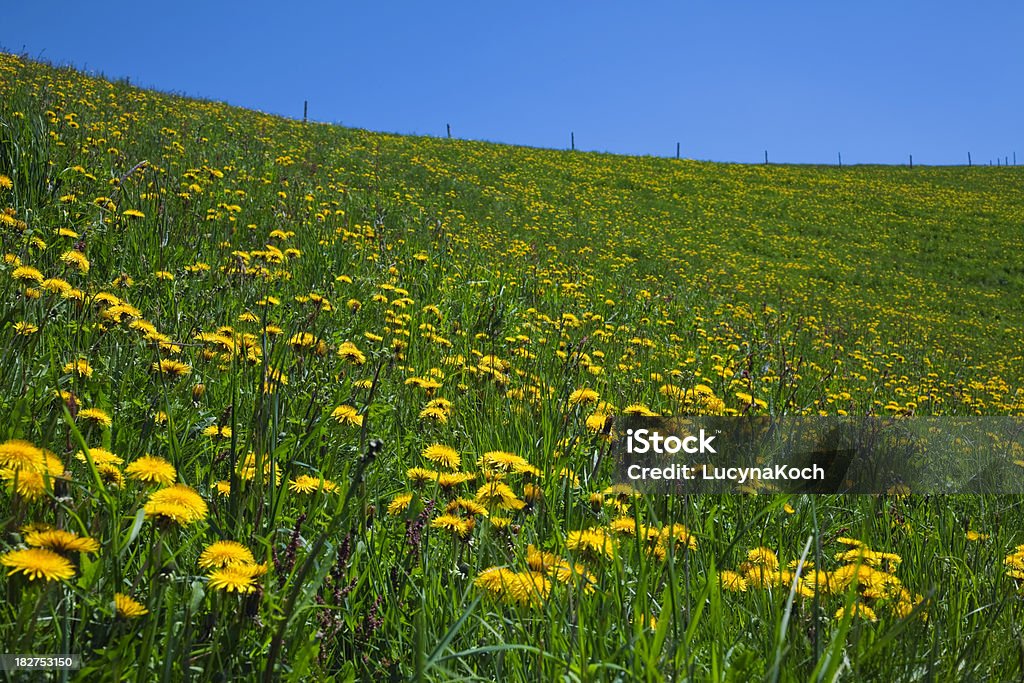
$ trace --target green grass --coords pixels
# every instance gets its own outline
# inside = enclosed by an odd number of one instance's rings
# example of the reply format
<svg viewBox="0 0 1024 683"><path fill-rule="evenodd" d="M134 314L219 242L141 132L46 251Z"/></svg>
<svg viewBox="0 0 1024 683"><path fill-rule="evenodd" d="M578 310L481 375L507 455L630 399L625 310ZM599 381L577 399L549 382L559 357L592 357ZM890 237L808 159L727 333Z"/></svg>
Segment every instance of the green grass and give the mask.
<svg viewBox="0 0 1024 683"><path fill-rule="evenodd" d="M770 414L1022 415L1024 174L1016 168L745 166L554 151L391 135L292 121L214 103L171 97L0 54L0 172L12 185L0 190L0 249L0 442L20 438L55 454L67 472L26 495L8 470L0 498L0 555L24 548L28 523L45 523L97 539L98 553L73 553L73 578L31 582L21 573L0 577L0 649L13 653L82 653L86 680L832 680L966 680L1016 677L1023 657L1020 591L1003 562L1023 540L1019 497L745 495L635 498L608 490L613 468L587 418L611 407L569 401L574 391L589 387L619 411L634 403L666 415L690 409L661 390L706 385L717 399L704 412L751 413L740 393L763 400ZM843 537L902 558L890 572L910 600L901 616L895 600L868 596L863 584L797 596L802 579L776 574L769 587L730 592L720 582L757 548L771 548L783 566L803 556L824 571L840 570ZM203 520L184 526L144 515L153 486L95 466L96 448L108 449L130 464L146 453L165 458L210 507ZM465 538L430 525L456 495L473 499L486 480L477 458L490 450L517 453L541 474L509 473L505 480L527 507L476 516ZM476 583L489 567L525 572L530 545L581 565L595 584L578 575L512 605ZM197 562L205 547L221 538L239 541L269 570L246 595L217 590ZM685 524L697 546L664 544L662 559L640 537L616 536L614 559L570 548L572 531L608 527L619 517L656 530ZM409 467L435 467L420 455L433 442L455 447L473 481L448 489L409 482ZM132 620L114 615L113 593L133 595L149 612ZM175 380L150 369L167 357L189 365L191 374ZM420 417L432 397L452 402L446 423ZM358 409L363 425L341 424L330 415L341 404ZM834 616L855 603L874 608L878 621ZM338 488L302 493L294 482L304 474ZM113 418L108 428L75 416L94 407ZM347 340L366 354L361 365L336 355ZM64 369L79 357L91 364L90 378ZM89 259L86 273L64 256L77 249ZM414 493L406 510L387 511L401 493ZM68 284L39 283L19 265ZM203 434L224 427L232 434L219 441Z"/></svg>

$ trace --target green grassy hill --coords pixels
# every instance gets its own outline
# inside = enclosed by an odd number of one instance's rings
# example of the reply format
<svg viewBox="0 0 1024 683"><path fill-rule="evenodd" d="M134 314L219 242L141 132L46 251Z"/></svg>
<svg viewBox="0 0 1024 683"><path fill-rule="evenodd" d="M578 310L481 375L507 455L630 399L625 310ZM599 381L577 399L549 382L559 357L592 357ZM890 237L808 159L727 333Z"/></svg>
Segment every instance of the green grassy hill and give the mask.
<svg viewBox="0 0 1024 683"><path fill-rule="evenodd" d="M1024 415L1024 172L1015 167L748 166L533 149L464 141L389 135L297 121L138 89L0 54L0 457L1 580L0 635L11 653L78 652L92 677L214 680L222 670L241 680L379 676L498 680L861 679L972 678L1016 671L1020 641L1021 515L1017 498L746 496L657 498L612 488L602 427L607 417L626 414Z"/></svg>

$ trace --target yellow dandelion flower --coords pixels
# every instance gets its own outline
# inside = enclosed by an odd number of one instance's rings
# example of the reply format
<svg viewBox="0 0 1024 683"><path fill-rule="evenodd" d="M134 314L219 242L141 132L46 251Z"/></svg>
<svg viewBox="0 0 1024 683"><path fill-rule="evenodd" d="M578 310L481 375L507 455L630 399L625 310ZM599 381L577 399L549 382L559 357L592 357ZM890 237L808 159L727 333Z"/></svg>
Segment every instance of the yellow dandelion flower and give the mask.
<svg viewBox="0 0 1024 683"><path fill-rule="evenodd" d="M272 459L269 455L264 455L259 458L255 452L250 451L237 465L237 472L240 479L244 481L251 481L255 479L259 471L258 463L262 465L262 476L260 480L261 483L270 481L271 474L273 473L275 485L280 485L282 475L280 467L277 467Z"/></svg>
<svg viewBox="0 0 1024 683"><path fill-rule="evenodd" d="M482 571L474 582L476 586L485 590L493 596L511 604L538 606L549 596L551 589L551 582L545 575L529 571L523 572L514 572L506 568L492 567Z"/></svg>
<svg viewBox="0 0 1024 683"><path fill-rule="evenodd" d="M538 485L531 483L526 483L523 488L523 497L526 502L532 505L540 502L543 498L543 489Z"/></svg>
<svg viewBox="0 0 1024 683"><path fill-rule="evenodd" d="M313 494L320 490L329 493L333 493L337 491L338 485L334 482L327 479L314 477L309 475L300 475L289 482L289 489L294 492L304 494Z"/></svg>
<svg viewBox="0 0 1024 683"><path fill-rule="evenodd" d="M156 517L170 520L182 526L191 524L205 519L208 513L208 506L201 496L193 489L183 484L177 484L152 493L144 507L147 517Z"/></svg>
<svg viewBox="0 0 1024 683"><path fill-rule="evenodd" d="M816 591L825 594L829 594L843 590L833 583L831 573L815 569L802 572L801 583L802 593L808 593L812 596Z"/></svg>
<svg viewBox="0 0 1024 683"><path fill-rule="evenodd" d="M569 397L569 406L572 407L588 403L596 403L599 399L599 395L597 391L587 388L581 388L572 392Z"/></svg>
<svg viewBox="0 0 1024 683"><path fill-rule="evenodd" d="M337 355L343 359L355 365L361 365L365 363L366 359L365 354L360 351L352 341L346 341L340 345Z"/></svg>
<svg viewBox="0 0 1024 683"><path fill-rule="evenodd" d="M424 449L422 456L430 461L449 469L457 469L461 463L461 459L459 453L454 449L448 446L439 444L433 444Z"/></svg>
<svg viewBox="0 0 1024 683"><path fill-rule="evenodd" d="M208 575L208 587L226 592L249 593L256 591L256 581L257 571L253 565L239 563L216 569Z"/></svg>
<svg viewBox="0 0 1024 683"><path fill-rule="evenodd" d="M124 479L123 474L118 467L112 464L101 464L97 466L97 471L103 484L107 485L111 485L118 489L123 488Z"/></svg>
<svg viewBox="0 0 1024 683"><path fill-rule="evenodd" d="M107 465L120 465L124 462L121 457L103 448L90 448L88 452L96 466ZM74 458L84 463L88 462L85 451L78 451Z"/></svg>
<svg viewBox="0 0 1024 683"><path fill-rule="evenodd" d="M29 469L35 471L43 461L44 451L26 440L14 439L0 444L0 467L14 469L12 470Z"/></svg>
<svg viewBox="0 0 1024 683"><path fill-rule="evenodd" d="M515 465L525 463L525 459L518 455L510 452L500 451L490 451L484 453L478 460L478 464L482 467L489 469L507 472L512 471Z"/></svg>
<svg viewBox="0 0 1024 683"><path fill-rule="evenodd" d="M407 386L415 386L425 390L429 397L434 391L443 385L441 383L431 378L414 376L406 379L404 383Z"/></svg>
<svg viewBox="0 0 1024 683"><path fill-rule="evenodd" d="M33 502L38 500L48 493L52 493L52 488L44 475L34 470L16 470L9 468L2 468L0 472L0 479L11 482L7 487L8 492L15 493L22 498Z"/></svg>
<svg viewBox="0 0 1024 683"><path fill-rule="evenodd" d="M604 413L595 413L586 418L585 425L589 431L596 433L606 433L610 430L613 418L611 415Z"/></svg>
<svg viewBox="0 0 1024 683"><path fill-rule="evenodd" d="M481 571L474 581L474 585L487 591L496 596L500 596L504 591L505 587L513 581L516 573L504 567L491 567Z"/></svg>
<svg viewBox="0 0 1024 683"><path fill-rule="evenodd" d="M67 553L77 552L82 553L97 553L100 547L99 542L88 536L81 537L73 532L55 529L33 532L26 535L24 541L27 546L44 548L58 552Z"/></svg>
<svg viewBox="0 0 1024 683"><path fill-rule="evenodd" d="M301 349L319 347L323 346L323 342L314 335L308 332L302 332L294 335L288 340L288 344L297 350Z"/></svg>
<svg viewBox="0 0 1024 683"><path fill-rule="evenodd" d="M479 368L493 370L502 373L508 372L511 367L510 363L493 355L488 355L480 358L478 365Z"/></svg>
<svg viewBox="0 0 1024 683"><path fill-rule="evenodd" d="M474 474L465 472L443 472L438 474L437 478L437 482L439 486L445 489L450 489L465 483L472 481L477 477Z"/></svg>
<svg viewBox="0 0 1024 683"><path fill-rule="evenodd" d="M202 434L215 440L220 439L225 440L230 439L232 435L232 431L230 427L226 425L222 426L214 425L210 425L203 430Z"/></svg>
<svg viewBox="0 0 1024 683"><path fill-rule="evenodd" d="M686 526L678 523L673 525L662 528L659 534L659 541L662 545L667 547L670 542L674 542L677 547L684 546L691 550L696 550L697 546L697 540Z"/></svg>
<svg viewBox="0 0 1024 683"><path fill-rule="evenodd" d="M898 584L898 579L894 576L863 564L852 564L839 567L829 575L829 584L836 592L845 590L852 584L856 584L866 590L881 591Z"/></svg>
<svg viewBox="0 0 1024 683"><path fill-rule="evenodd" d="M164 485L172 485L176 478L176 471L173 465L165 459L149 455L143 455L132 462L124 469L129 478L149 483Z"/></svg>
<svg viewBox="0 0 1024 683"><path fill-rule="evenodd" d="M387 508L387 512L389 515L396 516L403 513L407 510L410 503L413 497L414 493L402 493L396 495L388 505Z"/></svg>
<svg viewBox="0 0 1024 683"><path fill-rule="evenodd" d="M857 547L866 547L865 543L859 540L847 537L840 537L835 540L839 543L850 546Z"/></svg>
<svg viewBox="0 0 1024 683"><path fill-rule="evenodd" d="M432 520L430 526L433 528L445 530L462 539L468 538L471 534L474 527L474 523L472 519L465 519L452 514L442 514Z"/></svg>
<svg viewBox="0 0 1024 683"><path fill-rule="evenodd" d="M502 472L513 472L521 474L530 474L536 476L540 476L540 470L528 462L525 458L513 453L501 451L490 451L484 453L478 460L478 464L486 470Z"/></svg>
<svg viewBox="0 0 1024 683"><path fill-rule="evenodd" d="M331 414L332 418L341 424L345 424L360 427L364 424L364 416L359 414L357 409L349 405L341 405L334 409Z"/></svg>
<svg viewBox="0 0 1024 683"><path fill-rule="evenodd" d="M407 478L414 484L421 485L427 482L434 481L436 482L439 478L440 472L420 467L414 467L408 469L406 473Z"/></svg>
<svg viewBox="0 0 1024 683"><path fill-rule="evenodd" d="M125 209L122 213L125 217L134 218L145 218L145 214L141 211L136 209Z"/></svg>
<svg viewBox="0 0 1024 683"><path fill-rule="evenodd" d="M759 547L749 551L747 555L747 560L752 566L760 567L772 572L779 570L779 562L776 554L771 549L764 547Z"/></svg>
<svg viewBox="0 0 1024 683"><path fill-rule="evenodd" d="M24 321L16 321L13 326L16 334L20 336L30 336L39 330L38 326Z"/></svg>
<svg viewBox="0 0 1024 683"><path fill-rule="evenodd" d="M869 607L861 603L854 603L849 610L845 607L840 608L833 617L837 620L842 620L848 613L852 615L852 618L862 619L866 621L873 622L877 621L876 613Z"/></svg>
<svg viewBox="0 0 1024 683"><path fill-rule="evenodd" d="M450 413L452 408L452 403L447 399L439 397L431 400L426 404L425 408L435 408Z"/></svg>
<svg viewBox="0 0 1024 683"><path fill-rule="evenodd" d="M488 520L493 528L500 531L503 531L509 528L512 522L510 518L495 516L489 516Z"/></svg>
<svg viewBox="0 0 1024 683"><path fill-rule="evenodd" d="M631 517L620 517L613 520L609 525L609 530L616 533L631 536L637 536L637 525L635 520Z"/></svg>
<svg viewBox="0 0 1024 683"><path fill-rule="evenodd" d="M35 521L23 525L20 529L21 535L26 536L32 533L51 530L55 528L50 524L45 522Z"/></svg>
<svg viewBox="0 0 1024 683"><path fill-rule="evenodd" d="M631 415L645 417L657 417L658 414L649 409L646 405L640 404L632 404L623 409L622 412L625 415Z"/></svg>
<svg viewBox="0 0 1024 683"><path fill-rule="evenodd" d="M126 273L123 272L110 282L112 287L123 289L131 288L134 284L134 279Z"/></svg>
<svg viewBox="0 0 1024 683"><path fill-rule="evenodd" d="M844 563L861 563L873 567L879 567L884 563L888 563L892 565L897 565L901 563L902 559L899 555L892 553L888 553L872 550L865 546L861 546L842 552L836 554L835 559Z"/></svg>
<svg viewBox="0 0 1024 683"><path fill-rule="evenodd" d="M8 576L21 571L28 579L33 581L42 579L46 581L63 580L72 578L75 573L74 567L70 561L59 554L44 548L30 548L10 551L0 557L0 565L11 567Z"/></svg>
<svg viewBox="0 0 1024 683"><path fill-rule="evenodd" d="M559 477L566 480L572 488L579 488L581 484L579 477L570 469L563 467L558 474Z"/></svg>
<svg viewBox="0 0 1024 683"><path fill-rule="evenodd" d="M555 554L537 549L534 545L528 544L526 551L526 562L532 571L541 572L547 572L565 561Z"/></svg>
<svg viewBox="0 0 1024 683"><path fill-rule="evenodd" d="M221 540L208 545L201 554L198 561L198 566L205 569L217 567L224 567L235 564L255 564L255 560L251 551L243 544L230 540Z"/></svg>
<svg viewBox="0 0 1024 683"><path fill-rule="evenodd" d="M113 604L117 616L126 619L134 619L148 614L148 610L139 602L130 596L122 593L115 593Z"/></svg>
<svg viewBox="0 0 1024 683"><path fill-rule="evenodd" d="M449 503L446 507L447 512L461 511L466 514L473 516L489 516L488 509L476 501L467 498L459 497Z"/></svg>
<svg viewBox="0 0 1024 683"><path fill-rule="evenodd" d="M286 386L290 383L287 374L280 369L275 368L268 371L266 375L266 381L263 388L263 393L272 394L281 386ZM258 362L259 358L257 353L258 349L251 349L252 353L247 355L251 362Z"/></svg>
<svg viewBox="0 0 1024 683"><path fill-rule="evenodd" d="M78 359L77 360L69 362L63 366L63 373L73 374L84 378L88 378L92 377L93 369L86 359Z"/></svg>
<svg viewBox="0 0 1024 683"><path fill-rule="evenodd" d="M722 589L732 592L746 592L748 588L747 580L743 576L736 572L728 570L719 572L719 581Z"/></svg>
<svg viewBox="0 0 1024 683"><path fill-rule="evenodd" d="M749 562L741 564L740 569L744 571L744 577L750 586L762 589L768 589L786 582L779 570L772 570L767 567L753 564Z"/></svg>
<svg viewBox="0 0 1024 683"><path fill-rule="evenodd" d="M88 408L78 411L77 419L91 422L104 427L110 427L112 424L112 419L107 413L100 409L96 408Z"/></svg>
<svg viewBox="0 0 1024 683"><path fill-rule="evenodd" d="M615 555L614 545L611 537L606 534L604 530L597 528L591 528L578 531L570 531L566 540L567 549L589 554L598 557L602 556L612 560Z"/></svg>
<svg viewBox="0 0 1024 683"><path fill-rule="evenodd" d="M41 283L41 287L46 291L62 295L66 295L73 291L72 285L64 280L59 278L48 278Z"/></svg>
<svg viewBox="0 0 1024 683"><path fill-rule="evenodd" d="M426 421L432 421L441 424L445 424L448 422L449 418L448 412L440 408L434 407L427 407L420 411L419 416L420 419Z"/></svg>
<svg viewBox="0 0 1024 683"><path fill-rule="evenodd" d="M478 489L476 496L476 500L489 510L493 510L497 508L512 510L520 510L527 504L519 499L509 486L499 481L492 481L485 484Z"/></svg>
<svg viewBox="0 0 1024 683"><path fill-rule="evenodd" d="M18 266L13 270L11 275L13 279L25 282L35 281L39 283L43 282L44 278L43 274L38 269L28 266Z"/></svg>
<svg viewBox="0 0 1024 683"><path fill-rule="evenodd" d="M527 547L526 561L532 572L544 573L555 578L559 582L565 584L569 583L575 579L582 579L584 592L589 594L595 592L597 580L595 576L587 570L583 564L573 564L562 558L552 553L538 550L532 544Z"/></svg>
<svg viewBox="0 0 1024 683"><path fill-rule="evenodd" d="M67 265L72 267L84 274L89 272L90 267L90 263L86 256L82 252L75 250L70 250L61 255L61 261Z"/></svg>
<svg viewBox="0 0 1024 683"><path fill-rule="evenodd" d="M545 575L527 571L515 573L513 581L507 587L505 598L507 602L516 603L522 605L539 606L547 599L551 591L552 583Z"/></svg>
<svg viewBox="0 0 1024 683"><path fill-rule="evenodd" d="M173 359L163 359L158 362L154 362L151 367L152 371L160 374L166 377L175 378L179 378L190 374L192 369L189 365Z"/></svg>

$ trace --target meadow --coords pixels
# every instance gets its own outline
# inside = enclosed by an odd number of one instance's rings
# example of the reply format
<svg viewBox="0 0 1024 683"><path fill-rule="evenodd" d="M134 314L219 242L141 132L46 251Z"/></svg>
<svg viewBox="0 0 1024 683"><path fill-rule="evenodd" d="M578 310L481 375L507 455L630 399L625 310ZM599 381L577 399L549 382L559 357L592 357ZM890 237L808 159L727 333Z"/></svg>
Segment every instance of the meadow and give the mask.
<svg viewBox="0 0 1024 683"><path fill-rule="evenodd" d="M623 415L1024 415L1024 172L1017 168L738 165L525 148L467 141L391 135L299 121L141 89L0 53L0 587L0 652L81 654L82 669L51 675L72 680L567 680L1005 680L1018 677L1024 655L1024 512L1017 496L809 496L750 491L718 496L644 496L612 483L605 425Z"/></svg>

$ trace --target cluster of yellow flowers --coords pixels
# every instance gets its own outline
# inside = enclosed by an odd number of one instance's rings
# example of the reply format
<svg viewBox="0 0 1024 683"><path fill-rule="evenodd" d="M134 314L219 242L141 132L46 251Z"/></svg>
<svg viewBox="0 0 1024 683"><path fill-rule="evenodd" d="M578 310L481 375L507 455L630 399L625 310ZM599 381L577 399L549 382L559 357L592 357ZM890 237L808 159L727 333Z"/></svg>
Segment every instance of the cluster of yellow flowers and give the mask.
<svg viewBox="0 0 1024 683"><path fill-rule="evenodd" d="M897 617L907 617L922 603L923 596L911 593L893 573L902 560L898 554L875 551L857 539L841 537L836 540L850 548L835 554L835 559L841 565L830 572L816 567L812 561L793 560L786 567L782 567L776 553L769 548L761 547L751 549L737 571L725 570L719 572L718 579L724 591L745 592L749 589L770 589L776 587L786 591L793 590L797 596L804 598L819 596L842 596L855 589L857 601L848 609L844 607L836 611L835 618L841 619L848 614L869 621L877 621L877 611L881 606Z"/></svg>
<svg viewBox="0 0 1024 683"><path fill-rule="evenodd" d="M228 592L247 593L254 592L257 588L256 580L267 572L267 565L257 564L251 551L241 543L229 540L221 540L208 545L200 555L198 562L200 568L209 570L208 585L212 588Z"/></svg>

